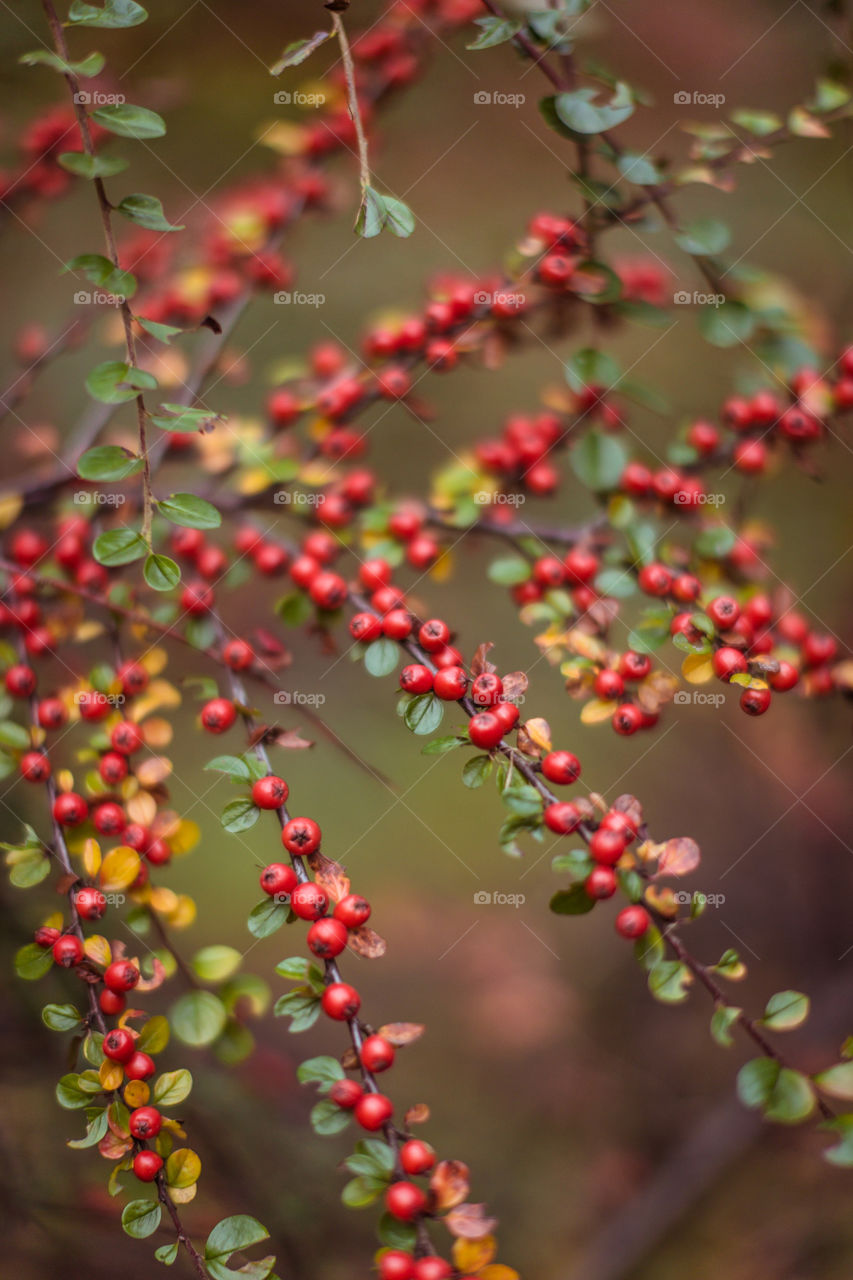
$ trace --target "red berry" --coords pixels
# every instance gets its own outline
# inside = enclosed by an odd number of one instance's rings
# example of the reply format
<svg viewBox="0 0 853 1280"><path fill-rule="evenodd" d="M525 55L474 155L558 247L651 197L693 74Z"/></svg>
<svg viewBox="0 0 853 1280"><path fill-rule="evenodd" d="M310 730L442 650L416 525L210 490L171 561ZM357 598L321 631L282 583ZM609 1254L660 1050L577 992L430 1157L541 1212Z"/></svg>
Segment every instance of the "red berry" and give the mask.
<svg viewBox="0 0 853 1280"><path fill-rule="evenodd" d="M533 576L535 581L546 590L557 588L566 581L566 573L564 565L560 560L553 556L545 556L537 560L533 566Z"/></svg>
<svg viewBox="0 0 853 1280"><path fill-rule="evenodd" d="M353 1109L364 1094L363 1088L357 1081L349 1079L343 1079L334 1082L329 1092L329 1096L334 1103L340 1107L346 1109Z"/></svg>
<svg viewBox="0 0 853 1280"><path fill-rule="evenodd" d="M504 734L508 733L514 729L520 717L519 709L515 704L505 701L501 701L494 706L493 713L497 718L500 723Z"/></svg>
<svg viewBox="0 0 853 1280"><path fill-rule="evenodd" d="M360 612L351 619L349 625L350 634L357 642L368 643L379 638L382 634L382 621L369 612Z"/></svg>
<svg viewBox="0 0 853 1280"><path fill-rule="evenodd" d="M106 1057L112 1061L127 1063L135 1053L135 1038L129 1031L123 1028L116 1028L107 1033L103 1041L103 1051Z"/></svg>
<svg viewBox="0 0 853 1280"><path fill-rule="evenodd" d="M414 1280L448 1280L454 1274L452 1266L444 1259L434 1256L429 1256L418 1260L415 1264Z"/></svg>
<svg viewBox="0 0 853 1280"><path fill-rule="evenodd" d="M118 993L122 994L134 988L138 983L140 976L139 970L133 962L126 960L112 962L107 968L104 974L105 985L110 989Z"/></svg>
<svg viewBox="0 0 853 1280"><path fill-rule="evenodd" d="M382 628L386 637L398 641L403 641L409 637L413 629L413 622L410 614L405 609L395 608L386 614L382 622Z"/></svg>
<svg viewBox="0 0 853 1280"><path fill-rule="evenodd" d="M415 1275L414 1260L411 1254L396 1250L386 1250L379 1259L379 1280L414 1280Z"/></svg>
<svg viewBox="0 0 853 1280"><path fill-rule="evenodd" d="M776 692L786 692L793 688L799 681L799 672L794 665L786 661L779 661L779 671L768 675L768 682Z"/></svg>
<svg viewBox="0 0 853 1280"><path fill-rule="evenodd" d="M171 860L172 854L171 849L167 842L161 838L155 838L148 843L145 850L145 856L152 865L167 865Z"/></svg>
<svg viewBox="0 0 853 1280"><path fill-rule="evenodd" d="M347 588L344 579L334 572L326 570L318 573L313 579L309 588L310 597L320 608L331 611L339 608L345 603L347 596Z"/></svg>
<svg viewBox="0 0 853 1280"><path fill-rule="evenodd" d="M47 755L40 751L26 751L20 761L20 771L23 778L28 781L35 783L45 782L51 775L51 766Z"/></svg>
<svg viewBox="0 0 853 1280"><path fill-rule="evenodd" d="M245 640L235 639L228 642L223 649L223 658L227 666L233 671L245 671L252 665L254 655L251 647Z"/></svg>
<svg viewBox="0 0 853 1280"><path fill-rule="evenodd" d="M365 1093L361 1099L356 1103L354 1111L355 1118L362 1127L370 1131L380 1130L390 1119L393 1113L393 1105L387 1097L378 1093Z"/></svg>
<svg viewBox="0 0 853 1280"><path fill-rule="evenodd" d="M751 716L760 716L768 710L771 702L771 691L766 688L748 688L743 691L740 698L740 706L743 711Z"/></svg>
<svg viewBox="0 0 853 1280"><path fill-rule="evenodd" d="M114 750L122 754L128 755L132 754L141 748L143 744L143 735L141 729L136 723L129 721L122 721L113 728L110 737L111 744Z"/></svg>
<svg viewBox="0 0 853 1280"><path fill-rule="evenodd" d="M468 726L470 740L475 746L490 750L498 745L502 738L504 730L500 720L493 711L485 711L476 714L470 718Z"/></svg>
<svg viewBox="0 0 853 1280"><path fill-rule="evenodd" d="M46 730L55 730L64 726L68 719L68 713L64 704L57 698L45 698L38 705L37 715L39 726Z"/></svg>
<svg viewBox="0 0 853 1280"><path fill-rule="evenodd" d="M455 701L464 697L468 687L468 679L462 667L457 665L441 668L434 676L433 689L436 695L442 700Z"/></svg>
<svg viewBox="0 0 853 1280"><path fill-rule="evenodd" d="M265 867L260 876L260 884L263 891L271 896L289 897L298 883L298 879L292 867L282 863L273 863Z"/></svg>
<svg viewBox="0 0 853 1280"><path fill-rule="evenodd" d="M149 1054L139 1051L135 1051L125 1064L125 1075L132 1080L143 1080L148 1078L156 1072L156 1064Z"/></svg>
<svg viewBox="0 0 853 1280"><path fill-rule="evenodd" d="M625 679L631 681L639 681L645 678L651 670L651 658L647 655L628 650L621 657L619 663L619 670Z"/></svg>
<svg viewBox="0 0 853 1280"><path fill-rule="evenodd" d="M76 936L68 934L57 938L52 947L54 962L61 967L70 968L80 963L84 955L84 950L81 942Z"/></svg>
<svg viewBox="0 0 853 1280"><path fill-rule="evenodd" d="M36 688L36 675L32 668L24 664L15 664L8 668L5 675L5 684L7 692L13 697L28 698L33 694Z"/></svg>
<svg viewBox="0 0 853 1280"><path fill-rule="evenodd" d="M609 866L613 866L618 862L628 843L624 835L618 831L606 828L600 828L593 833L590 842L590 851L596 862Z"/></svg>
<svg viewBox="0 0 853 1280"><path fill-rule="evenodd" d="M385 559L376 558L363 562L359 568L359 582L366 590L372 592L391 583L392 571L390 564Z"/></svg>
<svg viewBox="0 0 853 1280"><path fill-rule="evenodd" d="M106 695L98 690L84 691L77 695L76 701L81 718L89 722L96 722L106 717L111 712L111 704Z"/></svg>
<svg viewBox="0 0 853 1280"><path fill-rule="evenodd" d="M735 625L740 615L740 606L733 597L724 595L711 600L706 607L705 611L718 629L726 630Z"/></svg>
<svg viewBox="0 0 853 1280"><path fill-rule="evenodd" d="M720 679L728 681L733 674L747 672L747 661L741 651L729 646L723 646L715 651L712 658L712 663L715 673Z"/></svg>
<svg viewBox="0 0 853 1280"><path fill-rule="evenodd" d="M58 795L53 806L53 815L57 822L65 826L76 826L83 822L88 815L88 805L85 799L77 793L68 792Z"/></svg>
<svg viewBox="0 0 853 1280"><path fill-rule="evenodd" d="M218 697L207 702L201 711L201 724L209 732L216 734L224 733L234 724L237 714L234 703L224 698Z"/></svg>
<svg viewBox="0 0 853 1280"><path fill-rule="evenodd" d="M623 736L630 736L638 730L643 724L643 714L639 707L630 703L625 703L620 705L614 713L611 722L612 726L617 733Z"/></svg>
<svg viewBox="0 0 853 1280"><path fill-rule="evenodd" d="M833 636L826 633L810 632L803 643L802 648L802 654L805 665L810 667L819 666L834 660L837 655L837 643Z"/></svg>
<svg viewBox="0 0 853 1280"><path fill-rule="evenodd" d="M573 783L581 776L581 764L575 755L567 751L552 751L543 758L541 766L543 775L550 781L558 785L567 785Z"/></svg>
<svg viewBox="0 0 853 1280"><path fill-rule="evenodd" d="M154 1106L142 1106L131 1112L128 1125L131 1135L140 1140L150 1139L156 1137L162 1126L162 1115Z"/></svg>
<svg viewBox="0 0 853 1280"><path fill-rule="evenodd" d="M687 573L683 573L676 576L672 585L672 596L681 603L691 603L696 601L702 592L702 585L699 579L694 575Z"/></svg>
<svg viewBox="0 0 853 1280"><path fill-rule="evenodd" d="M361 1003L359 994L351 985L341 982L334 982L326 987L321 1000L323 1011L332 1019L342 1021L352 1019L357 1015Z"/></svg>
<svg viewBox="0 0 853 1280"><path fill-rule="evenodd" d="M255 567L266 576L271 577L280 575L287 569L290 558L285 548L273 543L261 543L254 548L251 554Z"/></svg>
<svg viewBox="0 0 853 1280"><path fill-rule="evenodd" d="M435 1166L436 1156L434 1150L430 1145L420 1140L414 1139L405 1142L400 1151L400 1160L403 1171L411 1175L419 1175L427 1172Z"/></svg>
<svg viewBox="0 0 853 1280"><path fill-rule="evenodd" d="M38 927L34 933L34 940L37 945L45 949L51 948L61 935L59 929L44 925Z"/></svg>
<svg viewBox="0 0 853 1280"><path fill-rule="evenodd" d="M672 576L670 572L664 565L657 563L646 565L640 570L638 577L638 584L641 590L650 595L661 597L669 593L672 583Z"/></svg>
<svg viewBox="0 0 853 1280"><path fill-rule="evenodd" d="M306 856L312 853L319 847L321 839L321 830L317 823L309 818L301 817L290 819L282 830L281 841L288 852L295 856Z"/></svg>
<svg viewBox="0 0 853 1280"><path fill-rule="evenodd" d="M94 887L87 886L78 890L74 899L75 908L79 916L91 921L100 919L105 914L107 903L106 898L102 891Z"/></svg>
<svg viewBox="0 0 853 1280"><path fill-rule="evenodd" d="M545 807L543 816L546 826L552 831L558 834L567 834L575 830L581 822L581 815L576 805L569 802L554 802Z"/></svg>
<svg viewBox="0 0 853 1280"><path fill-rule="evenodd" d="M126 1006L126 998L123 996L106 988L100 992L99 999L99 1005L103 1013L109 1016L115 1016L122 1012Z"/></svg>
<svg viewBox="0 0 853 1280"><path fill-rule="evenodd" d="M423 694L431 691L433 687L433 674L428 667L421 664L409 664L402 669L399 679L400 686L404 691L414 694Z"/></svg>
<svg viewBox="0 0 853 1280"><path fill-rule="evenodd" d="M126 828L126 819L124 811L121 806L114 802L108 801L98 805L95 809L92 816L93 823L96 829L100 834L109 836L118 835Z"/></svg>
<svg viewBox="0 0 853 1280"><path fill-rule="evenodd" d="M104 754L99 761L99 773L104 782L111 786L115 786L127 777L129 770L129 765L125 755L112 751Z"/></svg>
<svg viewBox="0 0 853 1280"><path fill-rule="evenodd" d="M150 1182L155 1180L163 1167L164 1162L162 1157L154 1151L146 1149L138 1152L133 1161L133 1171L137 1178L144 1182Z"/></svg>
<svg viewBox="0 0 853 1280"><path fill-rule="evenodd" d="M252 788L251 796L254 804L263 809L276 810L286 803L289 793L288 784L281 778L273 775L269 775L255 781Z"/></svg>
<svg viewBox="0 0 853 1280"><path fill-rule="evenodd" d="M123 693L129 697L137 695L145 690L149 682L148 672L140 663L129 660L122 663L118 668L117 675L121 683Z"/></svg>
<svg viewBox="0 0 853 1280"><path fill-rule="evenodd" d="M617 885L616 875L609 866L599 865L593 869L584 883L585 891L590 898L602 900L612 897L616 891Z"/></svg>
<svg viewBox="0 0 853 1280"><path fill-rule="evenodd" d="M617 915L615 925L617 931L624 939L633 940L643 936L650 926L651 922L649 914L642 906L632 905L621 910Z"/></svg>
<svg viewBox="0 0 853 1280"><path fill-rule="evenodd" d="M392 1184L387 1190L385 1196L385 1205L390 1214L402 1221L411 1221L424 1212L428 1203L428 1198L426 1194L420 1187L413 1183L405 1181L400 1181Z"/></svg>
<svg viewBox="0 0 853 1280"><path fill-rule="evenodd" d="M300 884L291 893L291 910L301 919L314 921L325 915L329 904L329 897L325 889L311 880Z"/></svg>
<svg viewBox="0 0 853 1280"><path fill-rule="evenodd" d="M687 442L701 454L713 453L718 447L720 442L720 433L716 426L708 422L702 421L692 423L687 433Z"/></svg>
<svg viewBox="0 0 853 1280"><path fill-rule="evenodd" d="M372 1073L384 1071L392 1065L395 1057L395 1050L393 1045L381 1035L370 1035L363 1042L360 1055L361 1063L366 1070Z"/></svg>
<svg viewBox="0 0 853 1280"><path fill-rule="evenodd" d="M193 616L202 616L210 611L214 603L214 594L212 588L205 582L199 579L187 584L181 593L180 604L182 611Z"/></svg>
<svg viewBox="0 0 853 1280"><path fill-rule="evenodd" d="M370 904L361 896L354 894L349 894L339 901L334 909L333 915L350 929L357 929L367 921L371 913Z"/></svg>
<svg viewBox="0 0 853 1280"><path fill-rule="evenodd" d="M419 629L418 638L419 644L426 652L433 653L437 652L443 648L449 643L451 634L449 628L445 622L439 619L433 619L424 623Z"/></svg>
<svg viewBox="0 0 853 1280"><path fill-rule="evenodd" d="M491 707L498 702L503 693L503 684L500 678L494 673L483 672L472 681L470 698L479 706Z"/></svg>
<svg viewBox="0 0 853 1280"><path fill-rule="evenodd" d="M624 678L618 671L610 669L604 669L596 675L594 683L594 692L598 698L607 701L620 698L624 692Z"/></svg>
<svg viewBox="0 0 853 1280"><path fill-rule="evenodd" d="M309 929L307 935L307 943L310 950L321 959L333 958L340 954L346 947L348 936L347 926L338 919L330 917L317 920Z"/></svg>

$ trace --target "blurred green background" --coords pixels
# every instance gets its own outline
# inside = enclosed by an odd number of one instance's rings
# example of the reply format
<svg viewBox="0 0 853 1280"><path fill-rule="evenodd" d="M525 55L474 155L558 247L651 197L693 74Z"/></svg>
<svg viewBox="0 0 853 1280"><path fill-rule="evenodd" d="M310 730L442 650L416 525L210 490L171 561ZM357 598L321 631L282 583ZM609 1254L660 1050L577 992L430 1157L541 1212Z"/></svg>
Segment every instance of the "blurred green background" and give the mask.
<svg viewBox="0 0 853 1280"><path fill-rule="evenodd" d="M580 920L551 917L546 904L555 885L547 844L517 864L497 852L495 794L462 792L456 758L424 758L394 717L394 681L373 682L349 663L324 656L310 636L293 633L292 688L324 694L323 715L345 742L393 781L393 790L350 763L322 736L313 750L279 756L298 810L322 821L325 851L345 862L389 946L383 963L347 961L371 1019L425 1021L427 1037L400 1057L388 1089L401 1105L423 1099L434 1112L423 1136L472 1167L472 1194L500 1217L500 1256L529 1280L717 1280L847 1280L853 1266L850 1174L822 1164L816 1131L760 1130L731 1097L744 1045L726 1054L708 1040L709 1002L699 990L678 1010L654 1005L626 949L615 943L610 906ZM805 988L814 996L814 1022L791 1051L806 1068L829 1061L853 1022L851 883L847 709L780 698L766 721L750 723L735 708L672 708L656 734L623 742L606 728L582 729L557 673L539 660L503 592L484 583L493 548L471 543L448 585L418 588L426 610L453 618L466 651L491 638L501 669L534 672L526 711L549 717L556 741L583 756L584 781L611 798L628 789L642 797L655 834L694 834L705 853L698 885L727 899L691 930L692 947L709 960L736 945L752 973L731 999L755 1010L779 987ZM420 222L412 240L354 241L355 166L336 160L339 212L305 222L288 244L302 290L326 295L320 309L254 306L230 345L251 376L219 385L216 406L226 413L258 414L274 362L332 336L355 348L366 316L388 306L417 307L425 278L445 269L482 273L498 264L535 209L573 207L559 140L541 126L535 104L542 87L507 47L473 55L459 36L437 49L423 79L382 117L372 159L383 182L412 205ZM205 1162L200 1194L185 1216L199 1236L224 1212L254 1212L270 1229L283 1280L349 1280L369 1273L374 1212L352 1213L339 1205L345 1138L314 1139L294 1067L303 1057L340 1048L336 1033L319 1028L298 1039L270 1019L258 1027L255 1057L229 1073L202 1054L170 1045L163 1065L190 1065L197 1081L185 1113L190 1141ZM150 23L135 32L75 37L75 48L101 47L131 97L165 113L170 132L149 148L127 144L130 189L156 192L170 215L198 235L201 211L234 183L272 169L273 155L253 142L260 125L286 116L266 69L284 45L323 24L321 6L309 2L152 4ZM62 1041L42 1028L36 1012L46 998L66 999L67 984L51 977L38 988L6 983L2 999L3 1117L0 1129L0 1214L6 1214L2 1273L17 1280L153 1276L151 1248L123 1237L97 1156L67 1150L80 1119L55 1105L52 1086L64 1067ZM684 155L675 92L725 93L728 104L782 109L807 97L816 75L850 53L829 6L718 3L635 5L599 1L585 21L582 49L648 90L654 102L622 129L628 146ZM830 345L850 339L850 126L838 126L831 141L801 141L738 173L734 196L696 186L679 198L685 216L723 216L733 225L735 254L788 279L825 318ZM203 825L202 845L168 872L167 883L198 898L199 922L179 940L185 954L212 940L246 949L245 968L263 975L301 943L282 934L254 945L245 928L258 868L277 854L272 821L236 841L218 829L223 785L193 767L213 753L194 731L190 696L178 725L174 805ZM422 487L425 475L508 413L534 407L543 384L559 384L566 354L591 340L588 317L569 341L512 358L492 376L473 368L420 384L437 413L429 432L396 407L372 431L373 455L394 490ZM839 635L850 634L850 448L832 439L822 459L823 483L785 467L753 507L779 530L773 566L804 595L802 607ZM60 261L99 247L90 191L82 187L26 225L9 218L1 241L3 351L28 321L57 324L70 308ZM687 315L668 335L638 328L612 335L617 358L670 397L675 419L714 414L749 355L707 348ZM24 122L60 96L49 72L21 69L16 58L43 41L41 6L28 1L1 8L2 143L9 155ZM86 403L80 383L93 358L85 353L58 362L20 413L29 425L66 433ZM44 895L3 890L4 967L44 909ZM40 821L22 785L2 785L4 839L17 835L19 815ZM673 287L703 288L663 231L646 240L673 268ZM571 484L540 508L543 518L582 519L586 501ZM246 627L266 622L265 592L246 586L230 606ZM674 425L636 408L631 428L657 450ZM12 419L3 426L5 453L23 467L30 435ZM480 90L526 93L523 107L474 105ZM475 892L524 893L523 907L476 906ZM636 234L611 232L612 251L642 253ZM380 6L355 0L347 22L370 23ZM78 656L82 672L96 656L92 645ZM688 116L712 120L714 109L698 106ZM176 653L172 678L191 669ZM313 731L296 710L285 721Z"/></svg>

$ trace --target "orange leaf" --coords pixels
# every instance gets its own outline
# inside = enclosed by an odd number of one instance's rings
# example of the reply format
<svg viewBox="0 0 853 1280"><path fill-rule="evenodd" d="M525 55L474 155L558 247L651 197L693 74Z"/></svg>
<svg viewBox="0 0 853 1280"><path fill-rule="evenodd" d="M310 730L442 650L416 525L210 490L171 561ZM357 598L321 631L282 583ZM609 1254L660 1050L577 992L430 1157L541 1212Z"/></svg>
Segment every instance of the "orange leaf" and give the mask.
<svg viewBox="0 0 853 1280"><path fill-rule="evenodd" d="M406 1111L404 1118L405 1123L407 1126L426 1123L430 1117L430 1110L428 1105L424 1103L416 1103Z"/></svg>
<svg viewBox="0 0 853 1280"><path fill-rule="evenodd" d="M466 1274L478 1272L493 1260L496 1250L496 1241L493 1236L488 1235L476 1240L469 1240L462 1238L457 1238L453 1244L452 1253L453 1261L459 1272Z"/></svg>
<svg viewBox="0 0 853 1280"><path fill-rule="evenodd" d="M338 902L350 893L351 887L349 878L340 864L326 857L318 851L307 856L305 860L313 871L316 883L326 890L332 899Z"/></svg>
<svg viewBox="0 0 853 1280"><path fill-rule="evenodd" d="M408 1045L420 1038L424 1033L425 1027L421 1024L402 1022L394 1022L380 1026L378 1034L397 1047Z"/></svg>
<svg viewBox="0 0 853 1280"><path fill-rule="evenodd" d="M665 842L659 860L658 868L660 872L668 875L679 876L689 875L698 868L701 858L701 854L699 846L693 839L685 837L671 838Z"/></svg>
<svg viewBox="0 0 853 1280"><path fill-rule="evenodd" d="M469 1192L469 1169L463 1162L452 1160L444 1160L437 1165L430 1180L430 1188L436 1198L436 1207L440 1210L451 1208L462 1203Z"/></svg>

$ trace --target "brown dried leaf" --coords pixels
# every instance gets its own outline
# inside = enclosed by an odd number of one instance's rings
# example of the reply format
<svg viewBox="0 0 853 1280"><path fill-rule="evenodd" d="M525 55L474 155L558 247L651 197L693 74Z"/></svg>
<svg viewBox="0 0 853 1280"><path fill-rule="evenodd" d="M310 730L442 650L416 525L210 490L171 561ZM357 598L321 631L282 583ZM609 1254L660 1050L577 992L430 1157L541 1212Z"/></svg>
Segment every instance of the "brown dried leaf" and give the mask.
<svg viewBox="0 0 853 1280"><path fill-rule="evenodd" d="M517 732L517 744L520 750L526 754L537 758L544 752L550 751L552 746L551 730L548 721L543 718L532 718L521 725Z"/></svg>
<svg viewBox="0 0 853 1280"><path fill-rule="evenodd" d="M426 1123L430 1117L430 1110L427 1104L423 1103L417 1103L407 1110L404 1117L404 1121L407 1126Z"/></svg>
<svg viewBox="0 0 853 1280"><path fill-rule="evenodd" d="M278 729L271 736L269 740L270 744L287 750L300 750L313 747L316 743L303 737L299 729Z"/></svg>
<svg viewBox="0 0 853 1280"><path fill-rule="evenodd" d="M483 673L494 673L497 669L494 663L489 662L487 656L489 652L494 646L494 642L484 642L478 646L471 663L470 668L473 676L475 677Z"/></svg>
<svg viewBox="0 0 853 1280"><path fill-rule="evenodd" d="M676 876L682 876L689 875L697 869L701 860L701 852L699 846L692 838L684 837L668 839L664 844L659 860L658 869L660 873Z"/></svg>
<svg viewBox="0 0 853 1280"><path fill-rule="evenodd" d="M387 943L379 934L367 925L362 925L358 929L350 931L347 945L351 951L364 958L371 959L381 958L387 950Z"/></svg>
<svg viewBox="0 0 853 1280"><path fill-rule="evenodd" d="M313 872L316 882L327 891L331 898L338 902L349 894L351 890L350 880L341 865L334 861L325 857L321 852L317 851L304 858Z"/></svg>
<svg viewBox="0 0 853 1280"><path fill-rule="evenodd" d="M455 1236L470 1240L477 1240L490 1235L497 1225L497 1219L493 1217L487 1217L485 1211L485 1204L471 1204L465 1203L452 1210L444 1219L445 1224L450 1232Z"/></svg>
<svg viewBox="0 0 853 1280"><path fill-rule="evenodd" d="M451 1208L462 1203L470 1190L468 1167L463 1162L452 1160L444 1160L437 1165L430 1180L430 1189L435 1197L436 1207L440 1210Z"/></svg>
<svg viewBox="0 0 853 1280"><path fill-rule="evenodd" d="M421 1024L404 1022L394 1022L380 1026L378 1034L395 1046L400 1047L413 1043L425 1033L425 1026Z"/></svg>
<svg viewBox="0 0 853 1280"><path fill-rule="evenodd" d="M653 671L639 684L637 692L638 701L643 709L648 712L654 714L664 705L672 700L679 687L679 681L676 676L658 669Z"/></svg>
<svg viewBox="0 0 853 1280"><path fill-rule="evenodd" d="M340 1063L345 1071L357 1070L360 1064L358 1056L354 1048L350 1046L343 1054L340 1059Z"/></svg>
<svg viewBox="0 0 853 1280"><path fill-rule="evenodd" d="M156 956L152 958L153 973L149 979L141 975L135 989L138 992L145 992L157 989L161 986L166 979L166 971L161 961Z"/></svg>
<svg viewBox="0 0 853 1280"><path fill-rule="evenodd" d="M503 691L503 698L507 701L514 701L522 696L526 693L529 683L527 675L521 671L516 671L508 674L502 677Z"/></svg>

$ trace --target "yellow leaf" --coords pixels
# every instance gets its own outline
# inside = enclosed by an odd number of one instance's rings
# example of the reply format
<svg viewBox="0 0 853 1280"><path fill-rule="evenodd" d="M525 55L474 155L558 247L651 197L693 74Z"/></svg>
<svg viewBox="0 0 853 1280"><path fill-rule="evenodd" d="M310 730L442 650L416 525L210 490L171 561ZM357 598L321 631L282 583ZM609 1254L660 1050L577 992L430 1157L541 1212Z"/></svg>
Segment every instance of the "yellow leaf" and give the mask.
<svg viewBox="0 0 853 1280"><path fill-rule="evenodd" d="M64 793L73 790L74 782L72 773L66 769L61 769L56 776L56 781L58 790Z"/></svg>
<svg viewBox="0 0 853 1280"><path fill-rule="evenodd" d="M104 1089L109 1091L118 1089L124 1078L124 1071L121 1064L105 1058L99 1069L99 1080Z"/></svg>
<svg viewBox="0 0 853 1280"><path fill-rule="evenodd" d="M173 727L169 721L161 717L153 717L145 721L143 729L143 735L146 745L155 750L159 750L171 743L173 736Z"/></svg>
<svg viewBox="0 0 853 1280"><path fill-rule="evenodd" d="M156 815L157 809L156 800L147 792L140 792L127 801L126 808L129 818L133 821L147 827L151 825Z"/></svg>
<svg viewBox="0 0 853 1280"><path fill-rule="evenodd" d="M168 923L175 928L186 928L193 924L197 915L197 907L194 899L187 895L179 895L176 907L168 916Z"/></svg>
<svg viewBox="0 0 853 1280"><path fill-rule="evenodd" d="M271 125L263 127L258 136L258 141L285 156L299 156L305 154L308 145L309 133L306 126L288 121L278 121Z"/></svg>
<svg viewBox="0 0 853 1280"><path fill-rule="evenodd" d="M86 940L84 946L86 956L96 964L105 967L111 962L112 954L110 945L106 938L100 935L91 935Z"/></svg>
<svg viewBox="0 0 853 1280"><path fill-rule="evenodd" d="M23 498L20 494L5 493L0 495L0 529L5 529L16 520L23 507Z"/></svg>
<svg viewBox="0 0 853 1280"><path fill-rule="evenodd" d="M104 632L103 624L93 621L87 621L81 623L74 631L73 637L76 642L83 643L101 636Z"/></svg>
<svg viewBox="0 0 853 1280"><path fill-rule="evenodd" d="M150 1090L148 1085L144 1081L138 1080L133 1080L128 1082L125 1087L123 1095L125 1103L129 1108L133 1109L147 1104L150 1097Z"/></svg>
<svg viewBox="0 0 853 1280"><path fill-rule="evenodd" d="M452 554L450 550L445 550L438 558L435 563L430 569L428 575L432 581L439 583L443 583L447 581L452 577L454 562Z"/></svg>
<svg viewBox="0 0 853 1280"><path fill-rule="evenodd" d="M197 1193L197 1184L193 1184L184 1188L170 1187L166 1190L170 1199L176 1204L185 1204L191 1202L195 1197Z"/></svg>
<svg viewBox="0 0 853 1280"><path fill-rule="evenodd" d="M461 1273L469 1273L478 1272L493 1259L496 1249L496 1241L493 1236L487 1235L478 1240L468 1240L460 1238L455 1241L452 1250L453 1263Z"/></svg>
<svg viewBox="0 0 853 1280"><path fill-rule="evenodd" d="M168 654L166 649L161 646L155 646L147 651L142 657L137 660L151 678L159 675L168 663Z"/></svg>
<svg viewBox="0 0 853 1280"><path fill-rule="evenodd" d="M142 695L134 701L130 714L131 718L137 723L158 709L173 709L179 707L181 703L181 695L179 690L165 679L154 679Z"/></svg>
<svg viewBox="0 0 853 1280"><path fill-rule="evenodd" d="M63 913L57 912L47 917L43 922L43 925L48 928L53 928L62 929L64 921Z"/></svg>
<svg viewBox="0 0 853 1280"><path fill-rule="evenodd" d="M689 654L682 663L682 674L687 681L692 684L704 684L714 678L714 670L711 658L705 654Z"/></svg>
<svg viewBox="0 0 853 1280"><path fill-rule="evenodd" d="M178 901L177 894L172 890L164 886L157 886L152 889L150 897L150 905L159 914L169 916L175 911Z"/></svg>
<svg viewBox="0 0 853 1280"><path fill-rule="evenodd" d="M486 1267L479 1274L478 1280L520 1280L519 1273L512 1268L502 1264L494 1264Z"/></svg>
<svg viewBox="0 0 853 1280"><path fill-rule="evenodd" d="M541 751L550 752L552 748L551 730L547 719L536 717L524 722L519 731L519 739L525 738L536 748Z"/></svg>
<svg viewBox="0 0 853 1280"><path fill-rule="evenodd" d="M580 717L582 724L591 725L600 723L610 719L617 709L618 704L615 700L605 701L594 699L584 705Z"/></svg>
<svg viewBox="0 0 853 1280"><path fill-rule="evenodd" d="M201 834L198 824L192 820L184 819L170 837L170 845L174 855L179 856L190 852L198 844Z"/></svg>
<svg viewBox="0 0 853 1280"><path fill-rule="evenodd" d="M189 1148L179 1148L171 1153L166 1161L164 1173L166 1181L169 1187L181 1189L189 1187L196 1183L201 1173L201 1161L196 1152Z"/></svg>
<svg viewBox="0 0 853 1280"><path fill-rule="evenodd" d="M104 892L115 892L129 887L139 874L141 863L139 854L129 846L119 846L112 850L104 857L100 871L100 886Z"/></svg>
<svg viewBox="0 0 853 1280"><path fill-rule="evenodd" d="M87 875L92 879L96 876L100 868L102 859L100 847L97 841L91 838L87 838L84 843L82 853L83 865Z"/></svg>

